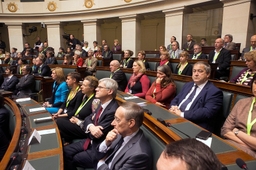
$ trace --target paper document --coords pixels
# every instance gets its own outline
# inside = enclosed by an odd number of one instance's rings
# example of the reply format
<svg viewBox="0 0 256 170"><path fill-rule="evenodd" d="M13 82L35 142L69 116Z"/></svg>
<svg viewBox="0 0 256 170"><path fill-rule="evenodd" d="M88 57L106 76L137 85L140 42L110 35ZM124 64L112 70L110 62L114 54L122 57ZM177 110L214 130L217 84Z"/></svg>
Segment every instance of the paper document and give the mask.
<svg viewBox="0 0 256 170"><path fill-rule="evenodd" d="M26 160L25 164L22 170L35 170L31 164Z"/></svg>
<svg viewBox="0 0 256 170"><path fill-rule="evenodd" d="M46 110L45 109L44 107L36 107L38 108L33 108L29 109L29 112L34 112Z"/></svg>
<svg viewBox="0 0 256 170"><path fill-rule="evenodd" d="M28 98L24 98L16 99L16 102L21 102L30 101L31 99L29 96Z"/></svg>
<svg viewBox="0 0 256 170"><path fill-rule="evenodd" d="M56 129L54 128L50 129L44 130L40 130L37 132L41 135L50 134L56 133Z"/></svg>
<svg viewBox="0 0 256 170"><path fill-rule="evenodd" d="M195 139L203 143L209 147L211 148L212 138L213 137L210 137L206 140L205 140L197 138Z"/></svg>
<svg viewBox="0 0 256 170"><path fill-rule="evenodd" d="M124 97L125 100L135 99L139 97L137 96L130 96L128 97Z"/></svg>

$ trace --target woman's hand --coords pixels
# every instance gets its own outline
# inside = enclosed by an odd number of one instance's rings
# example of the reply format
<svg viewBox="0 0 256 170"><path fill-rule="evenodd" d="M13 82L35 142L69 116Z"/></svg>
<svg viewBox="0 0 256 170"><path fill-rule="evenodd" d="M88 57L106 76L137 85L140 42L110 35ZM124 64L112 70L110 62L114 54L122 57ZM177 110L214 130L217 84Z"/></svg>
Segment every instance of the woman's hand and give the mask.
<svg viewBox="0 0 256 170"><path fill-rule="evenodd" d="M79 119L73 116L74 117L70 118L70 122L76 124L77 123Z"/></svg>
<svg viewBox="0 0 256 170"><path fill-rule="evenodd" d="M155 104L162 107L166 107L167 106L159 102L156 102Z"/></svg>
<svg viewBox="0 0 256 170"><path fill-rule="evenodd" d="M157 78L156 81L157 84L160 84L163 79L164 78Z"/></svg>

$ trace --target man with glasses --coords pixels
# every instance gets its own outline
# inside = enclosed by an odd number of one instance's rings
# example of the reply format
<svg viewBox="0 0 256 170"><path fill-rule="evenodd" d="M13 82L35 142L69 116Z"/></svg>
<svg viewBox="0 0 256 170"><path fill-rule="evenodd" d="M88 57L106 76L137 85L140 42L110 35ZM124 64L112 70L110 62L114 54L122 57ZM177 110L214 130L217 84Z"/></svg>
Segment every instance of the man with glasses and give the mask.
<svg viewBox="0 0 256 170"><path fill-rule="evenodd" d="M202 52L202 48L199 44L195 44L193 48L194 52L193 54L190 54L189 59L207 59L207 56L203 53Z"/></svg>
<svg viewBox="0 0 256 170"><path fill-rule="evenodd" d="M114 113L118 107L118 103L115 99L117 91L118 86L115 80L108 78L104 78L99 80L99 84L96 90L95 98L99 99L100 103L97 109L82 122L76 122L84 131L88 136L87 138L81 141L68 145L64 147L64 166L66 170L71 170L76 169L76 167L88 168L92 168L96 167L97 163L96 154L96 146L100 144L105 138L108 132L114 128L111 125L111 123L114 119Z"/></svg>
<svg viewBox="0 0 256 170"><path fill-rule="evenodd" d="M251 51L256 50L256 34L252 36L250 40L251 44L250 47L247 47L243 49L241 57L242 57L243 60L244 53Z"/></svg>

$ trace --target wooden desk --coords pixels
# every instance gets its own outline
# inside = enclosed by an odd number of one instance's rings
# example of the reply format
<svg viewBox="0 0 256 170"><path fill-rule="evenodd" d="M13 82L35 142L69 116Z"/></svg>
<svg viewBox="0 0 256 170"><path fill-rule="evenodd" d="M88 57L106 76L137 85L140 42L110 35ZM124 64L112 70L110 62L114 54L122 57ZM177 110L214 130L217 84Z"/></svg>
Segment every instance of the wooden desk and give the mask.
<svg viewBox="0 0 256 170"><path fill-rule="evenodd" d="M9 91L0 91L0 93L4 96L2 97L7 97L12 98L12 96L13 92Z"/></svg>

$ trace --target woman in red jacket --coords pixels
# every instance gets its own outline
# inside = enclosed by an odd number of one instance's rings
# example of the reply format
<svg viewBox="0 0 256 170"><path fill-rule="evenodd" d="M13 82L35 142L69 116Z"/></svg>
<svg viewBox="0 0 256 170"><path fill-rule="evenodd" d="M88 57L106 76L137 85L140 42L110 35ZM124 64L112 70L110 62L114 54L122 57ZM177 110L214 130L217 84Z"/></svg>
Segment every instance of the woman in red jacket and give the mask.
<svg viewBox="0 0 256 170"><path fill-rule="evenodd" d="M155 81L151 86L149 90L147 91L145 99L162 107L169 108L171 100L175 97L176 91L176 86L173 81L171 77L171 71L169 66L167 65L157 66L157 77Z"/></svg>

